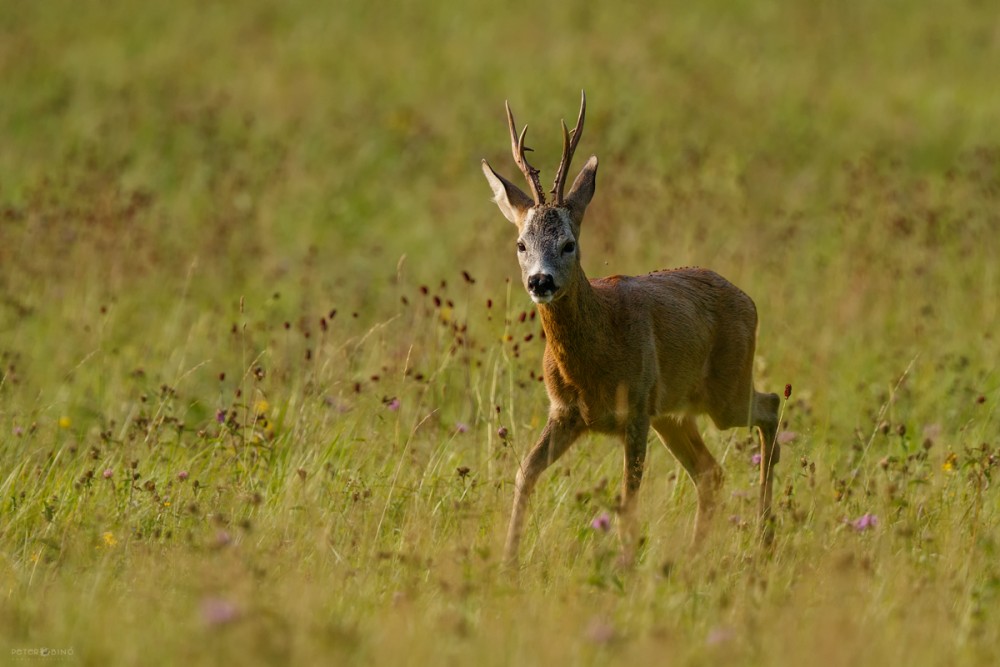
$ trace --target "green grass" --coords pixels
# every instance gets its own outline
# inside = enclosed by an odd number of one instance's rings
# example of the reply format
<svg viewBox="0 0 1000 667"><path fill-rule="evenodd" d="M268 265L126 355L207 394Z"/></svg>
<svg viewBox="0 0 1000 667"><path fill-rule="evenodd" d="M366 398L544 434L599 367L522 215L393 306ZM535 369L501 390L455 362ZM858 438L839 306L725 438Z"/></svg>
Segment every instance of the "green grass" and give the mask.
<svg viewBox="0 0 1000 667"><path fill-rule="evenodd" d="M995 73L1000 47L993 7L981 2L785 3L516 3L398 7L301 1L284 3L9 3L0 10L0 647L18 661L94 664L607 664L995 664L1000 658L1000 501L992 481L999 455L1000 100ZM726 473L726 504L705 549L689 553L694 490L665 449L653 444L639 508L645 544L634 571L616 570L617 538L589 527L594 517L613 508L621 472L618 442L586 438L542 480L533 499L519 582L499 570L499 557L517 463L539 432L548 408L539 374L542 340L517 274L513 229L491 204L480 158L513 177L502 107L509 98L548 183L559 153L558 119L574 115L580 88L588 91L588 121L580 152L602 158L598 189L582 233L583 264L591 277L691 264L713 267L753 296L761 316L756 384L772 392L792 384L782 429L794 435L778 468L776 548L760 554L752 530L756 490L747 433L703 428ZM875 528L858 532L850 523L867 513L878 517ZM55 658L24 654L44 647L63 652Z"/></svg>

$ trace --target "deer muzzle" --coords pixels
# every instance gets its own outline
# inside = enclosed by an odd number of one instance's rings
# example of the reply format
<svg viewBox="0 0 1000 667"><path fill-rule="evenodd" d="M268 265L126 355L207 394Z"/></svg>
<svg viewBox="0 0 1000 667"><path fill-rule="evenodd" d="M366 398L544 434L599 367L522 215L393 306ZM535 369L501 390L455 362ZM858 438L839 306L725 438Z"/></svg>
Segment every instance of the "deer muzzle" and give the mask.
<svg viewBox="0 0 1000 667"><path fill-rule="evenodd" d="M546 273L536 273L529 276L527 280L527 288L530 296L535 303L547 303L551 301L557 289L553 276Z"/></svg>

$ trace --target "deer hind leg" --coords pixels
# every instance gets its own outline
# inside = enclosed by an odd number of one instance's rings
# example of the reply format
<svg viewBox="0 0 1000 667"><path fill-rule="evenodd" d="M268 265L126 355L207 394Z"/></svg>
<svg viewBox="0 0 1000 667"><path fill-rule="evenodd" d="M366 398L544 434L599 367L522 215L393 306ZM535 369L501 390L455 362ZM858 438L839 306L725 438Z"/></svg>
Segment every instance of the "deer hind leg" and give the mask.
<svg viewBox="0 0 1000 667"><path fill-rule="evenodd" d="M758 428L761 446L759 515L761 538L765 544L770 544L774 537L773 517L771 508L772 498L773 472L774 465L780 460L780 447L777 441L778 413L781 399L775 394L768 394L755 391L753 396L752 415L752 425Z"/></svg>
<svg viewBox="0 0 1000 667"><path fill-rule="evenodd" d="M519 546L529 498L541 473L566 452L584 430L578 416L569 417L549 418L537 443L524 459L521 464L516 477L513 507L507 534L504 556L505 563L512 567L517 565Z"/></svg>
<svg viewBox="0 0 1000 667"><path fill-rule="evenodd" d="M716 505L718 493L722 485L723 475L721 467L703 442L693 417L686 417L679 421L670 417L659 417L654 420L652 424L659 437L682 466L695 484L698 496L698 502L693 541L696 546L705 538Z"/></svg>
<svg viewBox="0 0 1000 667"><path fill-rule="evenodd" d="M638 524L635 510L646 458L649 421L647 416L643 415L633 419L627 426L625 436L624 467L618 528L618 532L622 547L622 563L629 566L634 562L636 548L638 544Z"/></svg>

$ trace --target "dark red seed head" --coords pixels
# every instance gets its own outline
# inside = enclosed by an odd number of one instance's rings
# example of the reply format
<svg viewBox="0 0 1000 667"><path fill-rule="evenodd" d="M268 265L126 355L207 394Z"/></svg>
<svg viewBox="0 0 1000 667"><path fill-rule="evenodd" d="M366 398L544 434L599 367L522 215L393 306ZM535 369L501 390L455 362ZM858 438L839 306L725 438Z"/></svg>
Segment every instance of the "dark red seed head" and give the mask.
<svg viewBox="0 0 1000 667"><path fill-rule="evenodd" d="M792 386L791 384L787 384L785 385L784 394L784 398L787 399L790 397L792 390Z"/></svg>

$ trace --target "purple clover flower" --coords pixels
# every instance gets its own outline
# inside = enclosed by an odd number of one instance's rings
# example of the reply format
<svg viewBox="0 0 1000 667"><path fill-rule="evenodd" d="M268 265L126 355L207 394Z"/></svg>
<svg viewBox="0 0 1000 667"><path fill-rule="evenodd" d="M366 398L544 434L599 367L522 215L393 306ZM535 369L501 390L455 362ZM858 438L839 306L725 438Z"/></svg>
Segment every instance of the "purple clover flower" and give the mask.
<svg viewBox="0 0 1000 667"><path fill-rule="evenodd" d="M603 512L593 519L591 523L591 528L600 532L607 532L610 530L611 520L607 512Z"/></svg>
<svg viewBox="0 0 1000 667"><path fill-rule="evenodd" d="M876 515L870 513L866 513L852 522L851 525L856 531L861 532L874 528L878 525L878 519Z"/></svg>
<svg viewBox="0 0 1000 667"><path fill-rule="evenodd" d="M210 597L202 600L201 607L201 616L204 623L209 626L221 626L232 622L238 619L240 615L240 611L236 604L229 600L221 598Z"/></svg>

